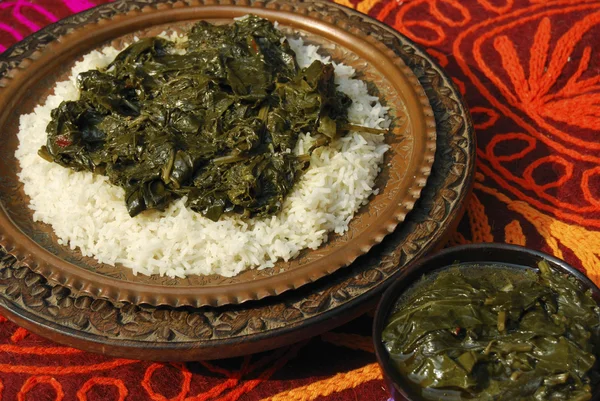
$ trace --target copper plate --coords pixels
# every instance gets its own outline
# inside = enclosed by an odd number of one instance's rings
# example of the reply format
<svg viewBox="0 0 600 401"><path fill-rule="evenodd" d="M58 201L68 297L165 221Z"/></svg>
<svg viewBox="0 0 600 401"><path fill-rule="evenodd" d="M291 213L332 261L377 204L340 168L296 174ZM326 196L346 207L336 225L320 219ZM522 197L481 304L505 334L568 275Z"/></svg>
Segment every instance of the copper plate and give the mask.
<svg viewBox="0 0 600 401"><path fill-rule="evenodd" d="M3 208L0 218L1 243L13 254L52 282L63 285L78 293L111 300L154 305L195 306L234 304L278 294L314 281L351 263L392 232L414 206L430 173L435 151L435 121L427 96L413 73L396 53L375 37L359 29L348 19L336 19L324 13L282 2L240 2L234 5L222 0L221 4L185 4L181 2L144 7L108 16L101 16L97 21L80 24L57 40L21 59L19 64L9 68L0 82L0 121L2 145L0 170ZM370 83L388 107L393 121L393 130L386 140L391 146L377 182L380 191L355 217L345 235L331 235L329 241L316 250L305 251L290 262L279 262L273 269L248 270L232 278L225 278L218 275L192 276L182 279L154 276L133 275L129 268L105 265L59 244L50 227L32 220L32 213L27 207L28 202L16 175L19 169L14 153L17 145L18 115L31 112L36 104L44 101L56 81L65 79L74 62L93 49L112 43L118 46L133 36L152 36L169 29L178 29L200 19L216 22L227 22L249 12L278 22L286 31L303 34L308 42L319 44L335 60L352 66L360 73L360 78Z"/></svg>
<svg viewBox="0 0 600 401"><path fill-rule="evenodd" d="M425 90L434 111L437 126L436 153L431 175L418 201L403 223L377 246L349 266L310 284L276 297L230 306L194 308L155 307L133 303L110 302L96 297L77 293L64 286L52 283L10 254L14 249L0 249L0 308L5 316L31 331L68 345L100 353L131 358L158 360L190 360L222 358L262 351L298 341L336 327L372 308L379 295L410 261L442 246L448 234L454 230L466 204L465 200L471 189L475 163L475 141L472 122L467 107L451 80L427 53L396 31L360 13L329 2L297 2L277 0L261 3L270 8L302 9L348 23L369 34L395 52L414 72ZM0 77L30 56L79 25L93 23L99 20L147 6L149 0L117 0L66 19L42 30L7 51L0 60Z"/></svg>

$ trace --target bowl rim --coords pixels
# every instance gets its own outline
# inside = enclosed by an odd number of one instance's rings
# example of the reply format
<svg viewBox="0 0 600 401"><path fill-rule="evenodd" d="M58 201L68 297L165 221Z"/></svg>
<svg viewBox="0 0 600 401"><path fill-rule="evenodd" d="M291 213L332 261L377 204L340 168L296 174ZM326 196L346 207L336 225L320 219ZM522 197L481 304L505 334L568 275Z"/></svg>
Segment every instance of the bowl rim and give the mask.
<svg viewBox="0 0 600 401"><path fill-rule="evenodd" d="M447 248L415 261L407 266L402 272L388 287L382 296L375 311L372 329L372 337L376 358L391 396L390 400L422 401L426 400L404 384L405 380L391 365L389 354L382 343L382 333L386 320L402 293L425 275L440 271L449 266L457 259L462 263L485 262L505 263L518 268L531 268L537 271L537 266L513 261L516 256L526 256L531 260L536 259L545 260L555 269L574 277L586 289L590 289L594 300L600 307L600 288L582 272L564 261L541 251L531 249L523 246L503 243L480 243L455 246ZM600 382L593 391L591 401L600 401ZM501 257L492 257L493 252L500 253ZM491 259L482 258L486 254L490 254ZM499 259L514 259L507 262ZM460 260L466 255L468 260ZM401 398L396 398L394 393L397 393ZM461 258L457 258L460 254Z"/></svg>

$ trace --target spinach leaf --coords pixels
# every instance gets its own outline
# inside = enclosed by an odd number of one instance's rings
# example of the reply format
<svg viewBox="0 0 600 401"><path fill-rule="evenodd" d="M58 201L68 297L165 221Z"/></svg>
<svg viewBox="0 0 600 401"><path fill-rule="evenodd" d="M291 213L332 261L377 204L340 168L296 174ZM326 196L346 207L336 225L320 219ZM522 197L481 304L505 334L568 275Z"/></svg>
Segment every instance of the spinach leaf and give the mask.
<svg viewBox="0 0 600 401"><path fill-rule="evenodd" d="M589 293L583 292L574 280L552 270L546 262L541 262L539 274L517 272L513 270L487 266L452 268L414 285L397 305L382 334L383 341L398 370L426 399L435 400L465 399L490 400L586 400L591 398L593 388L600 381L597 357L599 353L600 309Z"/></svg>
<svg viewBox="0 0 600 401"><path fill-rule="evenodd" d="M47 128L47 143L38 153L45 159L75 170L85 170L108 176L110 183L124 188L126 205L130 215L134 216L148 209L164 210L173 200L186 196L188 207L215 221L225 213L238 213L244 216L265 216L277 213L307 164L305 158L297 158L292 153L301 132L320 136L319 145L323 146L355 126L348 125L347 112L352 100L335 88L333 67L317 61L301 70L284 35L267 20L253 15L229 25L214 25L201 21L193 26L186 42L178 44L162 38L144 38L121 51L107 68L83 72L78 78L80 97L75 101L64 102L52 112L52 119Z"/></svg>

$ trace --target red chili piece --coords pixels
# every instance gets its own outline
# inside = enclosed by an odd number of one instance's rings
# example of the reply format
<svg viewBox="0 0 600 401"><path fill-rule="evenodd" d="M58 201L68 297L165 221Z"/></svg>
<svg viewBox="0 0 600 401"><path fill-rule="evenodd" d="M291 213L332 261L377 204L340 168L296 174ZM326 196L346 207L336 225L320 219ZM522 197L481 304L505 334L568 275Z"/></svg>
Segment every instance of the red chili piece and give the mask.
<svg viewBox="0 0 600 401"><path fill-rule="evenodd" d="M72 144L72 141L63 135L58 135L55 141L56 145L62 148L64 148Z"/></svg>

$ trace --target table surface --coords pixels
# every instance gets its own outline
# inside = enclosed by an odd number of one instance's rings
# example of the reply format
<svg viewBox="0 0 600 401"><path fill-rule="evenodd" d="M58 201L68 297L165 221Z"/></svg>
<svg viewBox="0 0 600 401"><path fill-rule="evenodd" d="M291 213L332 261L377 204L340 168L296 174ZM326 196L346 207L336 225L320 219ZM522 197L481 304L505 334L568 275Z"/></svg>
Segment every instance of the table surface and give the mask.
<svg viewBox="0 0 600 401"><path fill-rule="evenodd" d="M342 4L382 20L423 46L449 73L466 98L476 126L478 163L474 191L458 231L452 235L451 244L492 241L519 244L555 255L580 268L600 285L600 40L600 1L490 0L336 0ZM86 400L221 401L268 400L384 400L388 399L372 349L370 334L371 316L366 315L329 333L283 349L231 360L182 364L156 363L103 357L59 346L25 331L0 317L0 400ZM0 2L0 51L49 23L104 2L100 0L18 0Z"/></svg>

